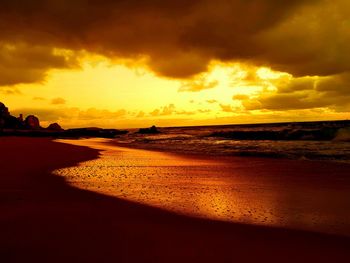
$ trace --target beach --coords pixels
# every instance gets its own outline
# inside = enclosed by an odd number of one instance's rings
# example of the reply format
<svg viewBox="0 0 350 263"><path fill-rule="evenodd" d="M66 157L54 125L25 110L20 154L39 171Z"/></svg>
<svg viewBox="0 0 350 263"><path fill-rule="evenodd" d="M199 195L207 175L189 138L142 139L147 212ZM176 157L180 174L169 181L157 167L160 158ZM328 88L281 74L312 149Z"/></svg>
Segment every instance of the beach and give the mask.
<svg viewBox="0 0 350 263"><path fill-rule="evenodd" d="M266 158L193 156L118 147L107 141L86 140L64 141L53 141L47 138L28 138L0 137L1 156L0 191L0 262L206 262L348 262L350 258L350 232L347 225L349 178L350 166L346 164ZM235 199L247 201L236 205L236 211L227 210L222 201L227 199L231 210L233 201L227 197L228 193L236 193ZM213 189L226 189L218 200L216 206L208 205ZM279 210L281 214L289 214L290 218L282 220L273 215L267 216L268 212ZM199 192L204 193L204 199L196 202L198 209L188 209ZM164 174L168 174L169 188L180 189L176 192L165 192ZM242 213L247 212L245 217L229 217L230 212ZM199 181L203 183L201 191L193 191ZM269 205L273 207L265 214L258 214ZM108 168L123 172L116 177ZM290 207L299 208L294 218ZM184 186L192 186L191 191L181 191ZM110 165L107 158L112 158L115 165ZM223 182L232 188L222 187ZM210 175L215 175L216 180L211 180ZM243 210L250 206L250 213ZM334 215L334 219L323 215ZM96 168L102 171L99 175Z"/></svg>

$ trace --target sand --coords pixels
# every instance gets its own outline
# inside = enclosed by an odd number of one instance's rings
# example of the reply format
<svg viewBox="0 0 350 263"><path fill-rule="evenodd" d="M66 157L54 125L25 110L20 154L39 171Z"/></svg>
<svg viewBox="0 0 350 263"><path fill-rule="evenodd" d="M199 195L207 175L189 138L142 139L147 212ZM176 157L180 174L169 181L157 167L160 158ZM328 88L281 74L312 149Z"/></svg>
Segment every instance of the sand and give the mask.
<svg viewBox="0 0 350 263"><path fill-rule="evenodd" d="M312 231L316 232L350 236L350 179L348 175L350 171L350 165L327 162L306 161L269 158L255 158L249 157L176 154L169 152L151 151L147 149L139 149L117 146L112 139L87 139L83 140L58 140L61 142L88 147L99 150L101 154L98 159L81 163L77 166L57 170L53 173L64 177L68 183L76 187L163 209L188 216L239 223Z"/></svg>
<svg viewBox="0 0 350 263"><path fill-rule="evenodd" d="M0 262L7 262L350 262L350 241L348 237L281 228L273 228L265 226L258 226L189 217L146 205L74 187L66 182L63 178L51 173L55 170L76 165L77 163L96 159L99 154L97 150L85 147L63 144L40 138L21 138L1 137L0 143ZM271 173L276 169L271 166Z"/></svg>

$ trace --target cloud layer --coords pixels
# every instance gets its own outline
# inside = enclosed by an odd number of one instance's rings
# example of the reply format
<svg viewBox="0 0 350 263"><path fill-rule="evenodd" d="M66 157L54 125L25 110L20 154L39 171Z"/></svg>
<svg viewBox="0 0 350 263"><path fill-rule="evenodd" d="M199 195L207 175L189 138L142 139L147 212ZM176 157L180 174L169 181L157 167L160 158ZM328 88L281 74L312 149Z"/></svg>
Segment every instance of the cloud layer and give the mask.
<svg viewBox="0 0 350 263"><path fill-rule="evenodd" d="M8 86L23 83L30 83L43 81L48 70L52 69L73 67L76 64L74 58L61 55L55 53L53 48L45 46L31 45L21 42L17 42L14 44L6 44L0 39L0 86Z"/></svg>
<svg viewBox="0 0 350 263"><path fill-rule="evenodd" d="M35 1L15 0L2 0L0 4L0 43L23 43L34 46L44 46L48 48L61 48L73 50L86 50L112 57L124 57L133 58L146 57L148 66L159 75L178 78L184 78L206 71L208 64L211 60L234 61L238 60L256 64L269 65L276 69L302 76L307 75L326 75L340 73L349 70L350 60L349 52L345 52L350 39L349 32L349 2L345 0L292 0L288 1L266 0L219 0L215 1L207 0L178 1L142 0L114 1L80 0L73 1L63 0L39 0ZM66 66L65 61L49 52L44 65L40 65L39 69ZM43 73L38 71L24 73L22 82L40 80Z"/></svg>
<svg viewBox="0 0 350 263"><path fill-rule="evenodd" d="M289 78L288 80L280 79L273 81L277 88L275 91L265 91L261 93L256 97L252 98L242 95L237 95L232 98L235 100L240 100L247 111L248 110L270 110L275 111L294 110L318 108L322 108L326 107L335 111L345 112L350 110L350 73L344 73L336 75L324 77L311 77Z"/></svg>
<svg viewBox="0 0 350 263"><path fill-rule="evenodd" d="M22 91L14 85L32 83L43 83L49 70L78 67L78 55L83 51L99 54L111 59L125 58L141 62L158 76L182 79L179 91L199 92L205 89L207 93L223 85L221 79L210 79L206 73L216 61L230 62L224 65L239 64L247 68L247 74L241 78L233 78L232 87L238 86L244 88L251 86L262 86L262 91L254 96L232 93L233 104L218 97L211 97L203 99L208 106L216 107L225 114L233 114L238 111L237 104L242 106L241 111L268 111L275 112L324 108L340 113L350 111L350 54L349 50L350 36L350 0L291 0L287 1L273 0L178 0L174 1L150 0L38 0L34 1L20 0L0 0L0 86L2 94L16 94ZM196 110L179 110L170 101L167 106L159 107L150 113L138 108L137 118L144 118L148 116L163 118L178 115L189 116L195 114ZM126 115L124 110L116 112L93 110L86 111L70 109L80 120L97 119L103 114L112 118ZM270 67L274 70L287 73L275 79L264 79L255 72L261 66ZM61 98L44 98L48 103L62 107L66 102ZM63 114L58 110L42 113L52 119ZM38 96L35 101L43 100ZM208 110L203 109L203 115Z"/></svg>

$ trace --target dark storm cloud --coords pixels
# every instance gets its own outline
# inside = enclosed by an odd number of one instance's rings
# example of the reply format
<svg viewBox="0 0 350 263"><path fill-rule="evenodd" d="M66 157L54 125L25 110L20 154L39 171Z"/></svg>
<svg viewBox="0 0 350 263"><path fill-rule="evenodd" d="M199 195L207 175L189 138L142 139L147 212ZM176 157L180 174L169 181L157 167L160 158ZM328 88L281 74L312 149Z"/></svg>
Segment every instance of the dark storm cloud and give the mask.
<svg viewBox="0 0 350 263"><path fill-rule="evenodd" d="M321 92L325 92L331 94L335 94L339 96L350 96L350 73L343 73L345 74L341 74L325 78L321 81L318 82L316 87L317 91Z"/></svg>
<svg viewBox="0 0 350 263"><path fill-rule="evenodd" d="M47 70L54 68L66 68L74 65L74 59L66 57L62 55L55 54L53 48L42 46L35 46L22 43L17 43L13 45L2 43L0 38L0 86L12 85L22 83L26 83L39 82L44 80Z"/></svg>
<svg viewBox="0 0 350 263"><path fill-rule="evenodd" d="M350 1L346 0L324 0L315 5L309 5L303 6L294 12L289 18L259 35L259 41L264 50L256 59L270 64L273 68L291 73L295 76L316 75L320 75L324 76L328 75L339 74L350 70L350 52L348 52L348 48L350 41Z"/></svg>
<svg viewBox="0 0 350 263"><path fill-rule="evenodd" d="M303 35L295 37L298 43L287 45L288 56L283 55L287 41L294 38L295 31L282 31L284 23L303 8L311 3L322 4L324 0L291 0L287 1L267 0L191 0L162 1L158 0L107 0L103 1L91 0L38 0L34 1L20 0L1 0L0 5L0 40L7 43L24 42L28 44L77 50L86 50L112 57L122 57L137 58L141 56L148 56L148 66L159 75L178 78L185 78L207 70L208 63L214 59L225 61L246 60L269 65L295 72L300 68L300 74L310 74L327 73L327 58L320 68L314 69L314 61L323 60L314 57L312 52L299 50L302 46L292 49L303 40ZM41 80L45 68L41 67L38 71L24 73L22 82ZM289 58L302 53L302 61L293 61ZM344 70L343 65L333 65L333 71ZM304 31L304 26L296 25L299 30ZM55 67L55 62L53 66L47 61L46 67ZM303 33L308 37L308 29ZM333 44L336 50L338 44ZM298 62L303 63L303 68Z"/></svg>

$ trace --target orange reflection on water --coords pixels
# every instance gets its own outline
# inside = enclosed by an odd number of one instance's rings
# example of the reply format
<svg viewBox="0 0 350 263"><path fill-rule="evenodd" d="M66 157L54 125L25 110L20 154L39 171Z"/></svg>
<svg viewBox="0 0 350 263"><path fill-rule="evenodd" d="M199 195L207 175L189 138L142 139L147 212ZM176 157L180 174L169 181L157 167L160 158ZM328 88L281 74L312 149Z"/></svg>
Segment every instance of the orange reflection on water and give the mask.
<svg viewBox="0 0 350 263"><path fill-rule="evenodd" d="M87 146L102 150L101 155L99 159L82 163L75 167L57 170L55 173L66 178L69 183L77 187L160 208L191 216L201 217L243 223L293 228L350 235L350 217L348 211L338 210L329 210L334 204L324 205L324 198L333 192L325 192L321 189L305 188L293 179L281 183L279 171L266 172L262 169L253 168L264 165L265 160L245 159L224 159L191 157L144 150L117 147L107 143L104 139L89 139L76 141L60 140L60 142ZM339 204L339 199L333 201Z"/></svg>

